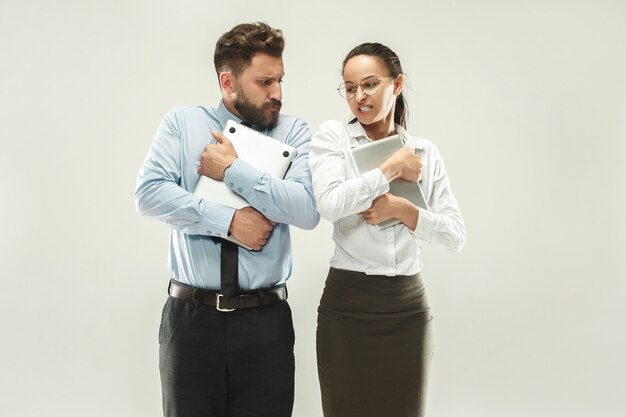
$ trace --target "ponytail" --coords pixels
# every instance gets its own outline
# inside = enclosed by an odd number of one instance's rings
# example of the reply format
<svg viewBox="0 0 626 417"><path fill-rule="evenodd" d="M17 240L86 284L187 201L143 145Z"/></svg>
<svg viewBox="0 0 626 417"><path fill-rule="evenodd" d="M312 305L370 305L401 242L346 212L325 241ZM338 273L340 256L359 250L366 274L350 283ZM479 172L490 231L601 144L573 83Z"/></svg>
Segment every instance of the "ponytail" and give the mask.
<svg viewBox="0 0 626 417"><path fill-rule="evenodd" d="M399 125L406 129L406 127L408 116L408 106L402 92L397 96L395 105L394 116L394 122Z"/></svg>

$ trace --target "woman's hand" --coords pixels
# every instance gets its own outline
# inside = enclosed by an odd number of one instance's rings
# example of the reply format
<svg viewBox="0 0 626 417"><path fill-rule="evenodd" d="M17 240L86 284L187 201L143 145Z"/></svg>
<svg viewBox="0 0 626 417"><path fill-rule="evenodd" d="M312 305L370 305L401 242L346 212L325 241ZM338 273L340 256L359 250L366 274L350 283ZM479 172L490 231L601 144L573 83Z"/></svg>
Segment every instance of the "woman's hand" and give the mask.
<svg viewBox="0 0 626 417"><path fill-rule="evenodd" d="M412 230L415 230L419 216L419 209L409 201L407 199L395 196L389 193L386 193L376 198L373 202L370 208L361 213L367 224L378 224L382 222L393 218L398 219L404 224Z"/></svg>
<svg viewBox="0 0 626 417"><path fill-rule="evenodd" d="M390 182L397 178L404 179L415 183L421 179L421 170L422 168L421 157L415 153L415 149L404 147L392 155L379 167L389 182Z"/></svg>

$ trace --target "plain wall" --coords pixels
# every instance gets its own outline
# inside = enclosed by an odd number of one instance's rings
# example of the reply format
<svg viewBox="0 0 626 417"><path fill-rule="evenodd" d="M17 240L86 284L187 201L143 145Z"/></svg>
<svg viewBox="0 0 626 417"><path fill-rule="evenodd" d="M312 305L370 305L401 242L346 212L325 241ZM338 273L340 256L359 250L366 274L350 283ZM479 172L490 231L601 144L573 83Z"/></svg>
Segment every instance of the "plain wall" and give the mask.
<svg viewBox="0 0 626 417"><path fill-rule="evenodd" d="M136 214L133 196L136 175L162 116L175 104L217 105L220 96L211 58L217 37L237 23L262 20L285 31L284 112L305 118L313 131L326 119L349 120L349 109L337 93L342 59L353 46L366 41L380 41L398 52L406 71L411 133L433 140L441 150L467 225L467 245L459 255L426 246L424 276L435 317L435 350L428 405L429 417L623 416L626 409L625 317L626 177L626 2L619 0L558 1L421 0L389 2L320 0L312 2L269 0L256 2L75 0L0 2L0 186L2 190L0 256L3 301L0 305L0 416L36 416L145 417L161 415L157 331L167 286L167 226ZM315 358L316 310L332 250L330 224L324 220L314 231L293 230L296 266L289 287L296 329L297 381L294 417L321 417Z"/></svg>

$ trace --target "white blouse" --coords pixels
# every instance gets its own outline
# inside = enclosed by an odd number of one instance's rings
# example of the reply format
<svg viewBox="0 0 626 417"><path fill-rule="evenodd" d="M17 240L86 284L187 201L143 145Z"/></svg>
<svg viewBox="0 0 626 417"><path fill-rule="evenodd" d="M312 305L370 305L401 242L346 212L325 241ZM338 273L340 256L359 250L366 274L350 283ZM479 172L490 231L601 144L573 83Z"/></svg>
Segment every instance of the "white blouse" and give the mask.
<svg viewBox="0 0 626 417"><path fill-rule="evenodd" d="M347 125L337 121L327 121L321 125L319 131L314 134L309 153L309 160L314 194L320 215L333 223L333 239L335 243L335 250L330 262L331 267L363 272L369 275L412 275L422 270L420 255L423 241L456 252L463 247L465 239L465 228L458 204L453 194L442 158L436 146L430 141L409 135L401 126L395 125L406 146L418 150L423 165L421 186L430 210L420 209L416 230L412 231L402 223L381 230L365 222L360 213L369 208L375 198L389 191L389 184L381 170L377 168L359 176L349 155L350 148L369 142L365 131L359 122Z"/></svg>

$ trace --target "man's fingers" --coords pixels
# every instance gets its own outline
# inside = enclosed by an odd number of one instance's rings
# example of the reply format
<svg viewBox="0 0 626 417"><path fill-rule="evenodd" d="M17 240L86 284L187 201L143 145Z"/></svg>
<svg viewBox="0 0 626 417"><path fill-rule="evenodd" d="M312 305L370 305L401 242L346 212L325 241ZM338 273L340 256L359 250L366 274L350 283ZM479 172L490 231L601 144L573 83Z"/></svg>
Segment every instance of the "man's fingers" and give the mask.
<svg viewBox="0 0 626 417"><path fill-rule="evenodd" d="M222 144L225 139L227 140L223 135L223 134L217 131L212 131L212 134L214 138L215 138L217 143Z"/></svg>
<svg viewBox="0 0 626 417"><path fill-rule="evenodd" d="M229 139L224 136L221 132L217 131L212 131L212 134L213 136L216 140L218 144L230 145L231 143Z"/></svg>

